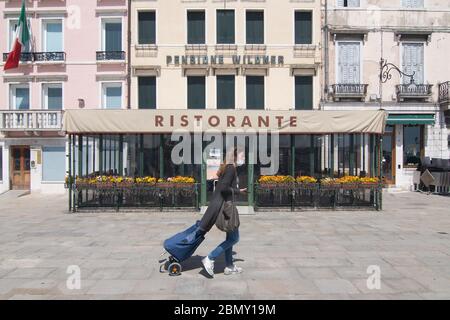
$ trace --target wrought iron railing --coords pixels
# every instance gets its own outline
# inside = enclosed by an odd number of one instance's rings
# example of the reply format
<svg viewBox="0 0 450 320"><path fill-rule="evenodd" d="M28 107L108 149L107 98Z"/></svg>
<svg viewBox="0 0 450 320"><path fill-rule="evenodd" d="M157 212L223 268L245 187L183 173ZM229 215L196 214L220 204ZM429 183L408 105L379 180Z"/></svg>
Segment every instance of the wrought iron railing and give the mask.
<svg viewBox="0 0 450 320"><path fill-rule="evenodd" d="M315 183L309 184L291 184L282 186L278 185L274 186L270 185L258 184L255 187L255 209L272 208L288 208L292 211L310 208L326 208L330 209L347 208L365 208L378 210L382 209L382 184L330 184L330 185Z"/></svg>
<svg viewBox="0 0 450 320"><path fill-rule="evenodd" d="M29 62L33 61L33 53L26 52L22 52L20 57L20 61L23 62ZM10 53L3 53L3 61L6 61L9 54Z"/></svg>
<svg viewBox="0 0 450 320"><path fill-rule="evenodd" d="M42 130L58 131L62 129L62 111L58 110L11 110L7 111L0 111L0 131L25 131L29 130L34 131L44 131Z"/></svg>
<svg viewBox="0 0 450 320"><path fill-rule="evenodd" d="M84 209L107 208L118 210L122 208L154 208L162 211L165 209L188 208L199 210L199 184L195 183L194 184L150 185L140 184L120 185L113 184L105 185L73 184L72 187L74 198L73 202L75 207L71 210Z"/></svg>
<svg viewBox="0 0 450 320"><path fill-rule="evenodd" d="M432 94L432 89L433 85L431 84L418 84L412 83L414 84L401 84L396 86L397 95L399 99L399 101L403 101L406 98L427 98L431 96Z"/></svg>
<svg viewBox="0 0 450 320"><path fill-rule="evenodd" d="M36 52L34 53L33 53L35 62L36 61L65 61L66 59L66 53L64 52Z"/></svg>
<svg viewBox="0 0 450 320"><path fill-rule="evenodd" d="M332 85L332 94L335 99L346 98L354 98L363 99L367 94L367 92L368 84L336 84Z"/></svg>
<svg viewBox="0 0 450 320"><path fill-rule="evenodd" d="M97 61L101 61L120 60L125 60L125 51L97 51L96 53L96 57Z"/></svg>
<svg viewBox="0 0 450 320"><path fill-rule="evenodd" d="M450 103L450 90L449 92L450 85L450 81L448 81L439 84L439 103L443 104L444 103Z"/></svg>

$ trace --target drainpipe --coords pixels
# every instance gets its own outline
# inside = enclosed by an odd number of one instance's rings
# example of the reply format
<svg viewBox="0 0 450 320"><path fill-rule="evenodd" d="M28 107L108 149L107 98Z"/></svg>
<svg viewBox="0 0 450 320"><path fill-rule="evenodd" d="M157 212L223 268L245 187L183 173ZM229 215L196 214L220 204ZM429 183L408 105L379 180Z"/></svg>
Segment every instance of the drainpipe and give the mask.
<svg viewBox="0 0 450 320"><path fill-rule="evenodd" d="M128 0L127 18L127 29L128 27L127 34L127 85L127 109L131 109L131 1L133 0Z"/></svg>
<svg viewBox="0 0 450 320"><path fill-rule="evenodd" d="M329 35L328 14L328 0L325 0L324 24L324 89L322 92L323 101L326 101L327 99L329 83Z"/></svg>

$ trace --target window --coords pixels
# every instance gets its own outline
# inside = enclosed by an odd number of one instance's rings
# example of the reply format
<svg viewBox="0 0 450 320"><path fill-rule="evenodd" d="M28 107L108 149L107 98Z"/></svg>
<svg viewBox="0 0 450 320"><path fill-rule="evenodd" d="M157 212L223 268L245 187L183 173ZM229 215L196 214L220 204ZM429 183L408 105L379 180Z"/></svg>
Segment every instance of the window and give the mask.
<svg viewBox="0 0 450 320"><path fill-rule="evenodd" d="M43 43L42 48L43 52L63 52L63 47L62 20L43 20Z"/></svg>
<svg viewBox="0 0 450 320"><path fill-rule="evenodd" d="M103 108L110 109L121 109L122 107L122 84L120 83L104 83L102 86L102 102Z"/></svg>
<svg viewBox="0 0 450 320"><path fill-rule="evenodd" d="M402 0L402 6L406 8L423 8L424 6L424 1L422 0Z"/></svg>
<svg viewBox="0 0 450 320"><path fill-rule="evenodd" d="M264 109L265 107L264 94L265 96L264 89L264 83L265 81L264 76L246 76L246 95L247 109Z"/></svg>
<svg viewBox="0 0 450 320"><path fill-rule="evenodd" d="M144 77L138 77L138 83L139 109L156 109L156 77L152 76L146 76Z"/></svg>
<svg viewBox="0 0 450 320"><path fill-rule="evenodd" d="M234 10L217 10L217 44L235 44L235 14Z"/></svg>
<svg viewBox="0 0 450 320"><path fill-rule="evenodd" d="M43 147L42 172L42 180L46 182L64 182L66 170L65 166L66 162L66 158L65 147Z"/></svg>
<svg viewBox="0 0 450 320"><path fill-rule="evenodd" d="M235 75L217 75L217 109L235 109Z"/></svg>
<svg viewBox="0 0 450 320"><path fill-rule="evenodd" d="M412 126L403 126L403 158L404 166L414 167L419 165L421 160L421 156L423 155L423 125L416 125Z"/></svg>
<svg viewBox="0 0 450 320"><path fill-rule="evenodd" d="M264 11L246 11L246 44L264 44Z"/></svg>
<svg viewBox="0 0 450 320"><path fill-rule="evenodd" d="M302 11L295 11L295 44L312 44L312 12Z"/></svg>
<svg viewBox="0 0 450 320"><path fill-rule="evenodd" d="M102 25L102 51L108 51L106 52L117 51L122 51L122 24L121 19L104 19Z"/></svg>
<svg viewBox="0 0 450 320"><path fill-rule="evenodd" d="M205 44L205 11L187 11L187 38L188 36L187 43L190 44Z"/></svg>
<svg viewBox="0 0 450 320"><path fill-rule="evenodd" d="M18 23L18 20L12 20L10 21L9 34L9 46L10 50L8 51L12 51L13 47L16 37L16 31ZM21 52L30 52L30 47L31 41L29 41L27 45L23 51ZM29 20L26 21L29 23Z"/></svg>
<svg viewBox="0 0 450 320"><path fill-rule="evenodd" d="M188 105L188 109L205 109L206 105L206 88L205 90L206 77L202 76L187 76L188 88L188 97L187 101Z"/></svg>
<svg viewBox="0 0 450 320"><path fill-rule="evenodd" d="M337 0L338 6L341 7L360 7L360 0Z"/></svg>
<svg viewBox="0 0 450 320"><path fill-rule="evenodd" d="M295 76L295 110L313 110L313 76Z"/></svg>
<svg viewBox="0 0 450 320"><path fill-rule="evenodd" d="M21 84L17 85L11 85L10 90L10 109L17 110L29 110L30 108L30 98L29 85L25 84Z"/></svg>
<svg viewBox="0 0 450 320"><path fill-rule="evenodd" d="M62 88L62 84L43 84L43 107L44 109L53 110L62 110L63 108Z"/></svg>
<svg viewBox="0 0 450 320"><path fill-rule="evenodd" d="M338 42L338 84L360 84L360 42Z"/></svg>
<svg viewBox="0 0 450 320"><path fill-rule="evenodd" d="M403 48L402 61L402 71L408 74L412 74L415 72L414 76L414 80L416 84L424 84L424 43L403 43L402 48ZM403 77L403 84L410 84L410 77Z"/></svg>
<svg viewBox="0 0 450 320"><path fill-rule="evenodd" d="M146 11L144 12L138 12L138 44L156 44L156 15L154 11Z"/></svg>

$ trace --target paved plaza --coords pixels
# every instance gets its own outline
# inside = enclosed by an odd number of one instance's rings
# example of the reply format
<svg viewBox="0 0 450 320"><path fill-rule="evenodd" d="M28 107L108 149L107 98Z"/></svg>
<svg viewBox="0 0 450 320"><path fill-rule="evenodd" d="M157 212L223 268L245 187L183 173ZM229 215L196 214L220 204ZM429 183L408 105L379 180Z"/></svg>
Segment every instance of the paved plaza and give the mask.
<svg viewBox="0 0 450 320"><path fill-rule="evenodd" d="M164 239L192 224L200 214L177 212L139 212L117 213L111 212L68 214L66 196L22 195L10 192L0 196L0 299L7 299L424 299L450 299L450 197L413 193L388 193L384 195L384 212L347 211L267 212L241 218L241 241L235 249L237 263L245 269L243 274L231 276L223 275L223 259L216 262L216 277L210 280L201 269L201 258L224 238L224 234L214 228L192 258L184 263L184 273L177 278L160 273L158 261ZM69 290L66 283L69 276L67 268L78 265L81 272L81 289ZM368 266L379 267L381 289L368 289Z"/></svg>

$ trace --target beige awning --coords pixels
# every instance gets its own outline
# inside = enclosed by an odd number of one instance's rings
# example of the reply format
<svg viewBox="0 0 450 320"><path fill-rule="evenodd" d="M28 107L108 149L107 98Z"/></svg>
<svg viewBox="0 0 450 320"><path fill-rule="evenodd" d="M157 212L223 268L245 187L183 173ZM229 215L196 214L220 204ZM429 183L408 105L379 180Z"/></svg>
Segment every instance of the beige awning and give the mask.
<svg viewBox="0 0 450 320"><path fill-rule="evenodd" d="M65 110L62 130L70 134L102 134L149 133L167 133L179 129L190 131L204 131L212 129L222 131L242 131L246 132L255 131L276 130L280 133L315 134L344 133L364 133L383 134L386 121L386 113L382 111L275 111L253 110L218 110L214 109L198 110L161 109L155 110L121 110L86 109L82 110Z"/></svg>

